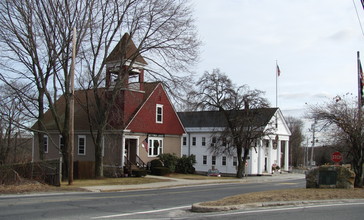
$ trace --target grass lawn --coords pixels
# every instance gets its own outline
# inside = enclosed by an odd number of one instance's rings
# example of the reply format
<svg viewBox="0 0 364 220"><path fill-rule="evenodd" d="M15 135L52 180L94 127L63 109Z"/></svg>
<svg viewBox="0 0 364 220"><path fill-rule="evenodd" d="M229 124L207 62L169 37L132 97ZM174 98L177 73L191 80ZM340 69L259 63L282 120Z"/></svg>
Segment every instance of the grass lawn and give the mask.
<svg viewBox="0 0 364 220"><path fill-rule="evenodd" d="M352 189L308 189L304 188L302 189L296 189L280 190L260 192L248 193L224 198L220 200L212 201L208 202L204 202L203 205L210 206L218 206L235 205L252 203L261 202L284 201L293 201L316 200L324 200L347 199L364 199L364 189L358 189L360 188Z"/></svg>
<svg viewBox="0 0 364 220"><path fill-rule="evenodd" d="M169 174L168 177L175 178L185 179L196 180L213 180L218 178L219 179L237 179L234 177L223 177L209 176L194 174L185 174L171 173L173 174Z"/></svg>

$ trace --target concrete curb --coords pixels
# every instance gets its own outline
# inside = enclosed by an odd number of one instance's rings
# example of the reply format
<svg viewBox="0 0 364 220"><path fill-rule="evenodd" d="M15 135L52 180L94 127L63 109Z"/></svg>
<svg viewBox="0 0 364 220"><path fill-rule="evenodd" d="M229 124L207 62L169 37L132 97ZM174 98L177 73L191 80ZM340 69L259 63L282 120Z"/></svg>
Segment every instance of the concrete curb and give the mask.
<svg viewBox="0 0 364 220"><path fill-rule="evenodd" d="M287 206L302 206L307 205L328 204L333 204L350 203L359 202L364 203L364 199L342 199L338 200L317 200L295 201L277 201L273 202L251 203L238 205L222 206L205 206L201 204L204 202L200 203L196 203L191 206L191 211L194 212L218 212L236 210L241 210L262 207L266 207Z"/></svg>

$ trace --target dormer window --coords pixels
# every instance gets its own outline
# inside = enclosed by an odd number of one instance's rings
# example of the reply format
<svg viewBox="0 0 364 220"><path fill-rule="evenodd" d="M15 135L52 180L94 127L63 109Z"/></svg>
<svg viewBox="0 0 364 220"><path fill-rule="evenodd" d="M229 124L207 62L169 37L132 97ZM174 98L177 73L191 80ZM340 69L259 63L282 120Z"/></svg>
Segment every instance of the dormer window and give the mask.
<svg viewBox="0 0 364 220"><path fill-rule="evenodd" d="M159 104L157 104L156 107L156 123L163 123L163 105Z"/></svg>

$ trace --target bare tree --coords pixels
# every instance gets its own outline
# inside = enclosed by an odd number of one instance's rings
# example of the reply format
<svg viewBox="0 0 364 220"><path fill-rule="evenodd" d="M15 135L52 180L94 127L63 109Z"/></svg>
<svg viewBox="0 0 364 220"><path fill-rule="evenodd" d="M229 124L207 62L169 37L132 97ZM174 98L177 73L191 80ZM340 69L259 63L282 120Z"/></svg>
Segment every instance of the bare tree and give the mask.
<svg viewBox="0 0 364 220"><path fill-rule="evenodd" d="M220 139L224 144L214 146L211 151L218 154L222 152L226 153L228 152L237 154L238 162L237 178L242 178L245 174L245 166L250 150L255 147L255 143L264 136L272 133L273 126L267 126L268 121L262 121L258 109L268 107L268 101L262 96L263 92L259 90L251 90L246 86L236 87L227 76L218 69L214 69L212 73L206 72L196 84L197 89L189 94L191 105L196 109L206 110L205 109L222 111L227 125L225 130L221 132Z"/></svg>
<svg viewBox="0 0 364 220"><path fill-rule="evenodd" d="M87 26L88 19L88 14L93 1L64 1L58 0L54 1L38 0L5 0L0 2L0 17L2 21L0 24L0 43L3 50L1 57L1 65L5 71L1 75L1 79L10 86L9 79L22 81L26 84L31 84L30 88L37 88L36 100L37 112L28 111L30 116L31 114L38 123L31 128L38 133L38 146L42 146L43 136L47 131L44 119L45 110L49 108L57 128L64 138L66 147L61 151L66 165L68 165L69 145L69 120L70 116L69 111L70 89L70 73L72 32L73 28L78 28L81 37L77 44L80 45L83 36L85 32L82 28ZM62 112L57 111L56 101L59 97L57 92L61 92L65 100L66 104ZM39 147L39 152L42 159L43 151ZM33 99L25 94L24 98ZM66 117L60 117L62 113Z"/></svg>
<svg viewBox="0 0 364 220"><path fill-rule="evenodd" d="M310 111L309 117L317 120L325 126L325 131L330 136L333 144L337 143L346 144L341 146L342 152L346 152L352 158L351 163L353 169L356 175L354 183L355 187L363 187L363 175L364 153L364 137L363 114L362 110L357 108L357 102L348 97L342 96L343 97L338 96L333 99L320 105L310 106L309 113Z"/></svg>
<svg viewBox="0 0 364 220"><path fill-rule="evenodd" d="M178 94L186 77L183 73L189 71L188 67L196 61L200 42L197 40L195 27L190 6L187 0L80 0L73 1L23 0L5 0L0 2L0 42L2 50L0 64L6 71L0 75L2 80L9 84L8 79L22 80L36 89L36 100L37 112L30 112L38 122L34 128L38 133L38 146L41 146L43 135L47 132L44 120L44 112L48 108L51 113L57 129L62 134L66 146L62 152L63 157L66 162L70 152L69 141L70 100L72 95L70 91L70 76L73 28L77 30L77 38L76 47L79 79L83 79L82 83L83 87L94 91L89 100L94 100L96 105L90 129L94 135L96 166L95 174L102 177L102 167L101 142L104 130L108 123L108 117L120 88L124 87L122 79L114 88L109 102L104 102L104 95L98 90L105 82L105 64L111 48L119 41L124 33L128 32L131 39L137 43L137 50L126 59L124 47L120 56L120 67L127 63L131 67L137 57L141 55L150 63L149 77L164 81L171 91ZM56 101L60 97L65 101L60 110Z"/></svg>
<svg viewBox="0 0 364 220"><path fill-rule="evenodd" d="M6 85L0 85L0 164L3 164L13 162L15 163L19 161L18 159L22 154L19 153L23 150L18 146L21 146L23 139L20 137L26 132L18 125L26 122L25 115L23 114L24 110L21 104L21 101L16 94L12 93L12 90ZM13 86L17 86L17 83L13 81Z"/></svg>
<svg viewBox="0 0 364 220"><path fill-rule="evenodd" d="M291 158L291 162L293 167L297 167L300 165L298 164L303 164L303 149L302 145L301 145L304 139L303 132L302 134L303 125L304 125L302 120L292 117L287 117L286 120L288 127L291 132L290 141L290 146L291 154L290 152Z"/></svg>
<svg viewBox="0 0 364 220"><path fill-rule="evenodd" d="M116 99L120 95L120 90L126 86L123 73L131 71L135 62L142 56L149 64L147 71L151 79L162 81L172 94L179 94L184 85L188 85L185 73L191 72L189 67L196 62L200 43L197 38L192 12L187 0L129 0L125 1L99 1L90 15L92 22L89 34L85 40L80 55L84 62L83 66L89 80L84 83L85 88L93 90L93 94L87 92L89 101L88 109L92 135L95 146L95 173L96 177L102 176L102 139L105 129L112 127L109 122L111 113L115 108ZM107 62L107 58L111 52L112 46L122 38L121 36L125 36L121 43L117 44L118 54L116 66L128 68L119 68L119 79L113 87L108 89L108 99L105 103L105 92L101 92L100 88L105 85L105 66ZM137 48L133 51L127 50L132 40Z"/></svg>

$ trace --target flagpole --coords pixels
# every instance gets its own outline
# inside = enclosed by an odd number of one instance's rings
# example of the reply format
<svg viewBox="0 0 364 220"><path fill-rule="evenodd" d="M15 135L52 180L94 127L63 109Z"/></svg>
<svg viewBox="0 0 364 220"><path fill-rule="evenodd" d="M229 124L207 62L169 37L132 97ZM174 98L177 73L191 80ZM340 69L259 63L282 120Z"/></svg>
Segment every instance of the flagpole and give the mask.
<svg viewBox="0 0 364 220"><path fill-rule="evenodd" d="M361 52L357 51L357 68L358 74L357 72L358 78L358 109L360 114L362 103L362 83L361 80L362 82L361 70L362 72L361 68L360 57L360 53Z"/></svg>
<svg viewBox="0 0 364 220"><path fill-rule="evenodd" d="M277 60L276 61L276 107L278 107L278 73L279 75L278 71L278 67Z"/></svg>

